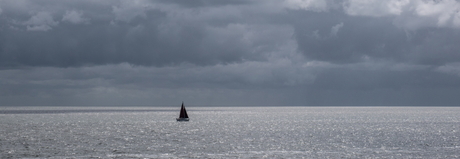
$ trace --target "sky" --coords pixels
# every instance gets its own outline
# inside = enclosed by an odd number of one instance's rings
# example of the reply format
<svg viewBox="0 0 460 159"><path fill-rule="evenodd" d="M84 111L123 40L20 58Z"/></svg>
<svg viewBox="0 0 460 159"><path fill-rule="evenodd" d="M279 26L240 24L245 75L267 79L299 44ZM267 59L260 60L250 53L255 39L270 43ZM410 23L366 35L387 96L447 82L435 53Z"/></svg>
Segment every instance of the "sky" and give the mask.
<svg viewBox="0 0 460 159"><path fill-rule="evenodd" d="M182 101L191 106L460 106L460 1L452 0L229 0L197 0L193 1L171 0L58 0L0 0L0 106L179 106Z"/></svg>

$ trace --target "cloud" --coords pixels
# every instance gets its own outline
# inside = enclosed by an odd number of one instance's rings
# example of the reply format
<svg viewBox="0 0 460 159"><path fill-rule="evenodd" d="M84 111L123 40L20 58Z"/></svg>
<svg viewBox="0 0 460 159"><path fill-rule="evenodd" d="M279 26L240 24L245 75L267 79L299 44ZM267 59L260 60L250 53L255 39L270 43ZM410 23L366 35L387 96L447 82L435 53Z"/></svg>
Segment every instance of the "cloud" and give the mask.
<svg viewBox="0 0 460 159"><path fill-rule="evenodd" d="M86 17L91 20L91 25L74 26L68 25L61 25L59 30L55 30L44 37L35 36L31 34L19 33L11 34L4 45L13 44L8 49L9 54L0 60L5 62L29 66L47 66L66 67L88 65L113 64L126 62L138 65L157 66L159 67L184 63L189 63L202 66L215 64L240 62L244 60L262 60L266 58L264 54L274 51L292 38L293 30L291 26L282 24L274 25L267 25L242 21L236 24L235 21L241 18L241 11L237 7L219 6L220 8L176 8L179 6L168 6L170 7L153 8L149 7L145 8L145 18L135 16L129 21L120 21L113 24L109 23L117 17L106 13L100 8L93 9L102 12L94 14L81 8L75 8L76 12L68 11L64 14L63 21L74 15L80 16L84 11ZM152 4L141 1L134 6L153 6ZM122 3L111 3L108 7L130 5ZM42 25L50 29L52 25ZM254 10L247 7L247 11ZM134 12L138 15L137 8ZM68 29L73 32L64 31ZM222 10L227 14L222 14ZM279 38L272 38L274 36Z"/></svg>
<svg viewBox="0 0 460 159"><path fill-rule="evenodd" d="M232 1L201 0L197 1L119 1L105 0L94 2L85 0L55 2L31 0L16 1L1 1L0 40L0 101L14 105L28 104L83 105L102 105L123 104L127 105L172 104L179 99L204 104L233 105L407 105L427 104L450 105L460 102L458 97L451 95L460 93L458 70L460 34L459 30L458 2L453 0L437 1L405 0L375 1L346 0Z"/></svg>
<svg viewBox="0 0 460 159"><path fill-rule="evenodd" d="M435 69L436 71L444 73L451 74L455 75L460 76L460 64L459 62L456 62L452 63L448 63L444 65L440 66Z"/></svg>
<svg viewBox="0 0 460 159"><path fill-rule="evenodd" d="M337 36L337 34L340 29L341 28L342 28L344 24L342 23L344 22L340 23L332 27L331 30L330 35L333 36Z"/></svg>
<svg viewBox="0 0 460 159"><path fill-rule="evenodd" d="M343 7L346 14L353 16L392 17L394 18L394 24L399 27L406 29L413 30L425 27L445 27L460 28L460 13L458 12L460 9L460 2L453 0L434 1L414 0L391 0L387 1L367 0L348 0L343 3Z"/></svg>
<svg viewBox="0 0 460 159"><path fill-rule="evenodd" d="M56 26L60 23L56 21L55 21L50 13L42 11L43 12L39 12L31 17L30 19L22 23L25 25L27 25L27 30L30 31L47 31L52 29L52 27Z"/></svg>
<svg viewBox="0 0 460 159"><path fill-rule="evenodd" d="M420 18L424 18L431 19L436 22L437 27L454 27L459 28L458 20L460 16L459 9L460 11L460 2L453 0L444 0L446 1L441 1L437 2L433 1L420 1L417 5L415 11L416 15L420 16Z"/></svg>
<svg viewBox="0 0 460 159"><path fill-rule="evenodd" d="M328 11L329 8L326 0L286 0L285 3L286 7L292 9L298 9L314 11L319 12Z"/></svg>
<svg viewBox="0 0 460 159"><path fill-rule="evenodd" d="M134 0L132 1L128 1L130 2L123 1L118 5L113 5L112 8L112 12L115 16L115 20L120 21L126 22L130 22L133 18L140 17L146 17L146 15L145 11L149 9L150 8L150 4L148 2L140 0Z"/></svg>
<svg viewBox="0 0 460 159"><path fill-rule="evenodd" d="M373 0L348 0L343 3L343 7L346 14L354 16L373 16L378 17L382 16L399 15L403 12L404 7L410 4L410 0L389 0L385 1Z"/></svg>
<svg viewBox="0 0 460 159"><path fill-rule="evenodd" d="M62 21L66 21L74 24L89 24L89 19L86 18L82 18L83 14L82 12L78 12L73 10L71 11L66 11L66 12L63 17L62 20Z"/></svg>
<svg viewBox="0 0 460 159"><path fill-rule="evenodd" d="M188 102L198 103L207 98L216 98L237 100L246 99L252 96L250 92L255 91L262 88L268 90L308 83L314 81L314 71L321 68L312 65L306 66L287 59L272 59L275 61L265 62L259 62L251 61L226 65L219 65L198 67L188 64L166 67L157 67L137 66L126 63L93 66L62 68L50 67L37 67L25 70L18 69L8 70L0 70L0 76L10 78L0 78L0 96L9 98L22 97L47 98L56 97L68 99L65 104L72 105L92 105L105 98L119 102L117 98L127 100L122 104L128 104L137 99L138 103L150 105L152 101L159 101L166 99L171 102L178 98L186 98ZM241 98L241 93L249 96ZM225 92L220 91L227 90L236 94ZM181 89L180 94L176 89ZM267 91L266 95L272 94ZM195 91L200 91L199 95ZM273 102L273 98L268 101ZM153 100L144 100L148 98Z"/></svg>
<svg viewBox="0 0 460 159"><path fill-rule="evenodd" d="M35 26L27 26L27 31L47 31L52 29L50 26L46 25L37 25Z"/></svg>

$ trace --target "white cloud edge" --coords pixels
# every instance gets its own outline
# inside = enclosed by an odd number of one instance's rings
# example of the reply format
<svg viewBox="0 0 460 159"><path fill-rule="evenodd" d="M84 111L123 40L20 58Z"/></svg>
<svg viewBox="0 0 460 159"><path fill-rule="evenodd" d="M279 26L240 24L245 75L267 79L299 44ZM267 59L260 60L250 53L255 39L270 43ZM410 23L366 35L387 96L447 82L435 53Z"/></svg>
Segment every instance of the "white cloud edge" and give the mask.
<svg viewBox="0 0 460 159"><path fill-rule="evenodd" d="M52 27L56 26L60 23L59 22L54 20L53 16L48 12L44 11L40 11L42 12L37 12L36 14L32 15L30 19L22 23L24 25L26 25L27 31L47 31L52 29Z"/></svg>
<svg viewBox="0 0 460 159"><path fill-rule="evenodd" d="M331 30L330 35L333 36L337 36L337 34L339 31L344 25L344 23L342 22L332 27Z"/></svg>
<svg viewBox="0 0 460 159"><path fill-rule="evenodd" d="M83 13L82 11L68 10L63 16L62 20L60 21L66 21L75 24L89 24L90 22L91 21L87 18L83 18Z"/></svg>
<svg viewBox="0 0 460 159"><path fill-rule="evenodd" d="M301 10L306 10L320 12L324 12L329 10L329 8L328 4L326 0L285 0L283 6L290 9Z"/></svg>
<svg viewBox="0 0 460 159"><path fill-rule="evenodd" d="M383 1L379 0L345 0L341 2L341 8L339 7L343 12L349 16L384 17L394 17L394 24L399 27L406 29L413 30L424 27L443 27L460 29L460 2L455 0L430 1L422 0L387 0ZM316 1L312 0L288 0L283 2L284 8L298 10L303 10L319 12L326 12L333 8L332 3L326 0L320 0Z"/></svg>
<svg viewBox="0 0 460 159"><path fill-rule="evenodd" d="M390 0L386 1L372 0L349 0L344 2L343 8L345 13L350 16L359 16L382 17L395 17L394 24L399 27L406 29L413 30L424 27L437 27L460 28L460 2L453 0L434 1L414 0Z"/></svg>
<svg viewBox="0 0 460 159"><path fill-rule="evenodd" d="M450 74L460 76L460 62L455 62L453 63L448 63L441 66L435 68L434 70L438 72Z"/></svg>

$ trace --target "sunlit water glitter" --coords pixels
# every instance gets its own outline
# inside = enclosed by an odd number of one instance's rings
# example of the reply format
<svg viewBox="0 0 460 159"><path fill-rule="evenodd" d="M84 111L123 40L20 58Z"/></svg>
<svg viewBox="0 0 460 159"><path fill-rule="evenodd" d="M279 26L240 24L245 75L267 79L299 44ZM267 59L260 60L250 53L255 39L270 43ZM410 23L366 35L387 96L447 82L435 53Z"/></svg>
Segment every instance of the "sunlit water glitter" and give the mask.
<svg viewBox="0 0 460 159"><path fill-rule="evenodd" d="M175 118L179 115L179 108L163 107L102 107L96 108L76 107L0 107L0 158L193 158L264 158L364 158L368 157L397 158L460 158L460 108L456 107L296 107L187 107L190 122L176 122Z"/></svg>

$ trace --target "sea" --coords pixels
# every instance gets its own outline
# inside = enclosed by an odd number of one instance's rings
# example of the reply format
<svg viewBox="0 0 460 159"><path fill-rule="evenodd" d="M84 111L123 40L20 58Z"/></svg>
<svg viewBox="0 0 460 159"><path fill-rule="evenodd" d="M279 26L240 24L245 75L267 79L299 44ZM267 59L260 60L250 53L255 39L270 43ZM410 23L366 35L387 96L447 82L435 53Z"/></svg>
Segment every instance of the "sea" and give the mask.
<svg viewBox="0 0 460 159"><path fill-rule="evenodd" d="M186 108L191 121L178 123L175 119L179 114L180 106L175 107L0 107L0 159L15 158L39 159L44 158L59 159L102 158L195 158L460 158L460 107L264 107L202 107L190 106Z"/></svg>

